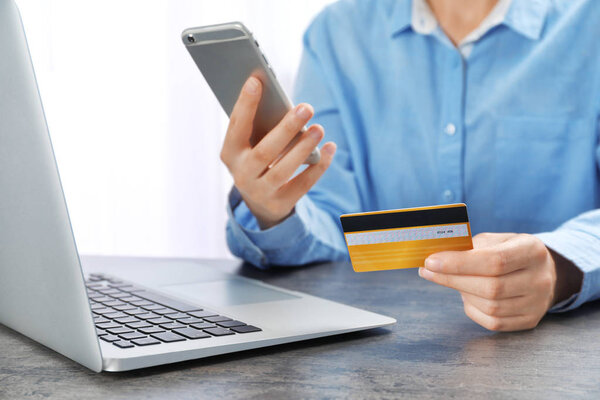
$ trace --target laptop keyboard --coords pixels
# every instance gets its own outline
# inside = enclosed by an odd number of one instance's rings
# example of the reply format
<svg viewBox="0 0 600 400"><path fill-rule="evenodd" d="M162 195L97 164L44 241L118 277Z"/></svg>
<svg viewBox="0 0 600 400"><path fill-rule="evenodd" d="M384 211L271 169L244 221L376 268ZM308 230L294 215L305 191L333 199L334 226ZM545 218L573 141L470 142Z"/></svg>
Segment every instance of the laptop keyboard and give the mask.
<svg viewBox="0 0 600 400"><path fill-rule="evenodd" d="M100 339L123 349L200 339L205 339L238 334L243 334L261 331L258 327L233 319L191 304L169 298L160 294L113 277L102 274L90 274L86 281L86 285L97 332Z"/></svg>

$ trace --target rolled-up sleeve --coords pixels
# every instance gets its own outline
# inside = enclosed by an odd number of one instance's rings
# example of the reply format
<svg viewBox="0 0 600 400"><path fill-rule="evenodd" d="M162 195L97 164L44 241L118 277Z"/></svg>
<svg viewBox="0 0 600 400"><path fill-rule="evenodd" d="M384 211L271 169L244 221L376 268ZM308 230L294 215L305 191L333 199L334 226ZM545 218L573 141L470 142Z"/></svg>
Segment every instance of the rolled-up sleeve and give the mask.
<svg viewBox="0 0 600 400"><path fill-rule="evenodd" d="M578 307L586 302L600 298L600 210L593 210L569 221L553 232L547 232L536 235L550 248L570 261L583 272L583 279L580 292L553 307L549 312L558 312L567 311Z"/></svg>
<svg viewBox="0 0 600 400"><path fill-rule="evenodd" d="M555 305L549 312L564 312L578 307L584 303L600 298L600 208L582 214L566 222L554 231L535 235L543 241L545 245L569 260L583 272L583 279L580 292ZM598 172L600 175L600 143L596 148L596 160ZM600 137L600 115L597 124L598 139Z"/></svg>

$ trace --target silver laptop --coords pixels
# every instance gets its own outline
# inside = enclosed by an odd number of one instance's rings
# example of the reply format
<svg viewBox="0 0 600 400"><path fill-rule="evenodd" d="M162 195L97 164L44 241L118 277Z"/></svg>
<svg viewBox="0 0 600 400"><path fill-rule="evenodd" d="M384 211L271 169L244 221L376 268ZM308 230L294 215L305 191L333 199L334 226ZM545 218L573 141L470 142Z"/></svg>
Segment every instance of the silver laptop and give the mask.
<svg viewBox="0 0 600 400"><path fill-rule="evenodd" d="M394 319L304 294L278 288L256 281L220 272L198 262L181 260L165 261L116 259L108 270L101 265L103 259L91 259L88 270L106 271L84 277L72 230L22 24L17 8L12 0L0 0L0 323L5 325L95 371L122 371L384 326L395 323Z"/></svg>

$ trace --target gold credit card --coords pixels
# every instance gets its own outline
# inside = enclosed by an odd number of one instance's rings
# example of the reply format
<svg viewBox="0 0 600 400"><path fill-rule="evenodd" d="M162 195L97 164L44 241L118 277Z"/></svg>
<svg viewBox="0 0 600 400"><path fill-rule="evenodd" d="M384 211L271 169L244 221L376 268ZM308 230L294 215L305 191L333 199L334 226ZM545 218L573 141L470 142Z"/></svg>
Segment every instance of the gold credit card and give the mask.
<svg viewBox="0 0 600 400"><path fill-rule="evenodd" d="M426 258L433 253L452 250L452 251L469 250L473 248L466 204L454 204L352 214L347 214L340 216L341 223L353 268L357 272L423 267Z"/></svg>

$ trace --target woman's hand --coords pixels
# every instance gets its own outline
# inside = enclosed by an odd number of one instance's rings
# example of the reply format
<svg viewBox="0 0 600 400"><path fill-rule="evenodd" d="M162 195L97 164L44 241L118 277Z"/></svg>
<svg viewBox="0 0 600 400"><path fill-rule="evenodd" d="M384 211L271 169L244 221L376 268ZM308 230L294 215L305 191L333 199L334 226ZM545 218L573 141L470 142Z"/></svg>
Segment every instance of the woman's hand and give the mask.
<svg viewBox="0 0 600 400"><path fill-rule="evenodd" d="M475 236L473 240L474 250L455 252L443 252L432 255L425 260L425 267L419 269L419 275L425 279L460 291L463 300L465 313L474 321L487 329L495 331L514 331L534 328L552 305L578 291L581 284L582 274L575 266L549 250L542 241L532 235L508 233L498 234L486 233ZM561 262L556 263L555 258Z"/></svg>
<svg viewBox="0 0 600 400"><path fill-rule="evenodd" d="M253 122L258 105L261 98L262 88L261 82L255 77L250 77L243 87L230 117L230 121L221 154L221 158L233 177L235 184L246 204L257 220L262 229L266 229L283 221L293 210L296 203L314 184L322 175L331 163L336 147L332 142L325 144L321 150L321 161L317 164L308 166L302 173L292 178L295 172L323 138L324 134L323 128L319 125L311 125L293 147L282 157L278 159L286 147L301 129L313 117L313 108L307 104L300 104L288 112L275 128L266 134L264 138L253 147L249 146L253 127Z"/></svg>

